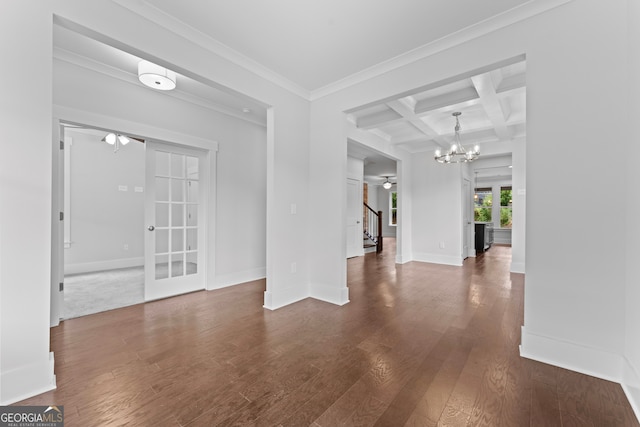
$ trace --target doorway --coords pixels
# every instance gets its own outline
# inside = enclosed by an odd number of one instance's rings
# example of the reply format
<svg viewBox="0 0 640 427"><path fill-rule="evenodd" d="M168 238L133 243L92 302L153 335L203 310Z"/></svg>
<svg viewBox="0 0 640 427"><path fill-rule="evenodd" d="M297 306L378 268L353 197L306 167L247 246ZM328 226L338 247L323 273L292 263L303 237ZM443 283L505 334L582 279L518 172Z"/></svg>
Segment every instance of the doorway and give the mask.
<svg viewBox="0 0 640 427"><path fill-rule="evenodd" d="M201 179L208 176L207 151L154 142L129 136L126 144L111 144L104 138L108 131L77 125L62 125L60 131L63 142L58 161L58 204L61 208L61 226L57 231L63 238L57 237L59 289L59 295L52 295L52 324L55 324L54 312L59 319L73 318L204 288L206 240L203 234L206 223L207 180L201 183ZM158 233L149 233L146 227L156 220L156 214L164 216L157 218ZM156 248L155 238L158 234L169 237ZM162 267L172 285L163 287ZM165 243L166 252L158 252ZM171 263L162 263L163 259L172 259ZM165 216L160 206L166 207Z"/></svg>

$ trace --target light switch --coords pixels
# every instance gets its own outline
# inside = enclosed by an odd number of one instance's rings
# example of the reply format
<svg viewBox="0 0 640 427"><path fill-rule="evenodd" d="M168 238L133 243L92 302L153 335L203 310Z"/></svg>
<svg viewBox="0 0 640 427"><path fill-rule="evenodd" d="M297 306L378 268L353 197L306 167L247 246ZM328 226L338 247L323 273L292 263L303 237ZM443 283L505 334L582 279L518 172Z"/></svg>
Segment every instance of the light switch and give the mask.
<svg viewBox="0 0 640 427"><path fill-rule="evenodd" d="M128 186L124 185L119 185L118 188L119 191L127 192L128 190Z"/></svg>

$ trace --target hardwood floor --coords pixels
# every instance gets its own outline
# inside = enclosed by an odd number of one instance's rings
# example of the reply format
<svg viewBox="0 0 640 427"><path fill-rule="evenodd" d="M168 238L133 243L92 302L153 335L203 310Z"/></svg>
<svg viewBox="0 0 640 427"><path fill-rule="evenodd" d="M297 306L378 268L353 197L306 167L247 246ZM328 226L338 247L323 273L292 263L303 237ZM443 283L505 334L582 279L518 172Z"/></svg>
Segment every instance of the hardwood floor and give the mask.
<svg viewBox="0 0 640 427"><path fill-rule="evenodd" d="M215 291L195 293L65 321L51 331L51 348L55 352L58 389L19 403L64 405L66 426L106 426L129 425L152 426L314 426L639 426L619 385L519 357L520 328L523 322L523 275L509 274L510 248L495 246L480 256L466 260L463 268L421 263L394 265L395 249L390 239L381 255L372 254L348 260L350 303L342 307L308 299L273 312L262 309L264 280Z"/></svg>

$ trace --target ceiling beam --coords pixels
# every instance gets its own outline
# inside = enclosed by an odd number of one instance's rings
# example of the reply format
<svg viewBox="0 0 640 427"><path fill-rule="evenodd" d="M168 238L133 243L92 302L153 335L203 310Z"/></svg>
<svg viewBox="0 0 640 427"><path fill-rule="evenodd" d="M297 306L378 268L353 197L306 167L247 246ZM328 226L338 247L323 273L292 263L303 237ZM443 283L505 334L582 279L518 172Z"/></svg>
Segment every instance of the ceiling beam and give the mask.
<svg viewBox="0 0 640 427"><path fill-rule="evenodd" d="M497 94L493 80L490 72L471 77L474 86L479 96L483 107L489 119L494 126L495 132L501 140L511 140L511 135L507 127L505 118L511 113L504 111Z"/></svg>
<svg viewBox="0 0 640 427"><path fill-rule="evenodd" d="M498 94L513 90L522 88L526 86L526 73L520 73L507 77L503 78L497 86L496 91Z"/></svg>
<svg viewBox="0 0 640 427"><path fill-rule="evenodd" d="M402 119L402 116L398 114L392 110L385 110L357 118L357 127L361 129L369 129L378 128L384 124L388 123Z"/></svg>
<svg viewBox="0 0 640 427"><path fill-rule="evenodd" d="M405 119L412 125L426 136L426 139L434 141L435 143L444 148L449 146L450 142L440 135L417 116L414 109L414 106L410 99L404 98L388 102L386 105Z"/></svg>
<svg viewBox="0 0 640 427"><path fill-rule="evenodd" d="M474 87L466 87L468 88L461 89L441 95L429 98L427 98L417 102L415 108L415 114L420 115L441 108L453 105L474 100L479 98L479 95Z"/></svg>

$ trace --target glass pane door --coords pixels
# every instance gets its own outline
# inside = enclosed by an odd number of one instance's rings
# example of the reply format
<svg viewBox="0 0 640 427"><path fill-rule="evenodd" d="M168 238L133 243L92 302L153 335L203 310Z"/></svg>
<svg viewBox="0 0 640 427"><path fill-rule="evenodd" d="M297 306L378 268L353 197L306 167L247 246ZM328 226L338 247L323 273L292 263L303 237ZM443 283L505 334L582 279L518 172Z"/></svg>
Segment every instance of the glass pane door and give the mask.
<svg viewBox="0 0 640 427"><path fill-rule="evenodd" d="M202 191L205 186L201 179L204 153L184 148L150 142L147 148L147 238L148 242L147 263L154 267L147 266L145 293L148 300L204 288L204 276L201 271L203 229L200 219L207 217L203 214Z"/></svg>

